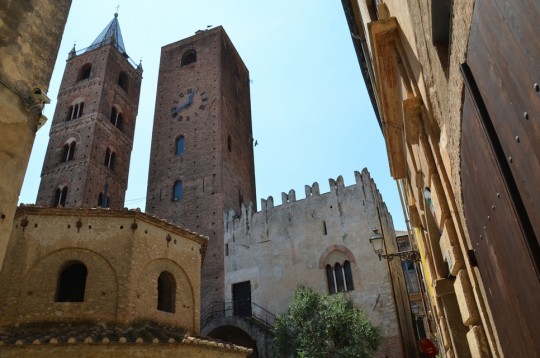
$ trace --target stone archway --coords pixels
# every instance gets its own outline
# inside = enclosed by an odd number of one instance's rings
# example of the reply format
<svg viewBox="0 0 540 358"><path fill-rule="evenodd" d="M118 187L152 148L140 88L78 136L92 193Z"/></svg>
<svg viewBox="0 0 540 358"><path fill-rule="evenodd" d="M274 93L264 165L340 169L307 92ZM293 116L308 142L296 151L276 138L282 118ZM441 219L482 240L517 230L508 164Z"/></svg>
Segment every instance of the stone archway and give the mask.
<svg viewBox="0 0 540 358"><path fill-rule="evenodd" d="M232 343L241 346L252 349L253 353L248 356L251 358L256 358L260 357L257 348L256 340L243 330L242 329L232 325L224 325L216 328L207 334L210 338Z"/></svg>

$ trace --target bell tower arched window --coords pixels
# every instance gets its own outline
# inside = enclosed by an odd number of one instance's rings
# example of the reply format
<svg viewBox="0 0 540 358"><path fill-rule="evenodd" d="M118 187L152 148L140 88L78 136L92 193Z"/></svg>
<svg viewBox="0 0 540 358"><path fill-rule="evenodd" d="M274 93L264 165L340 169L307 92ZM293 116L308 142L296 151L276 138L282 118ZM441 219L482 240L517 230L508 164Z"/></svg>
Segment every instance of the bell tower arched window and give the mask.
<svg viewBox="0 0 540 358"><path fill-rule="evenodd" d="M55 207L61 206L65 208L68 187L64 185L65 186L59 186L55 191L52 206Z"/></svg>
<svg viewBox="0 0 540 358"><path fill-rule="evenodd" d="M84 302L85 290L86 286L87 270L86 266L80 262L74 262L72 263L68 263L61 271L58 278L56 291L55 302Z"/></svg>
<svg viewBox="0 0 540 358"><path fill-rule="evenodd" d="M92 65L91 63L86 63L86 64L82 66L79 70L77 78L77 81L82 81L80 80L88 79L90 76Z"/></svg>
<svg viewBox="0 0 540 358"><path fill-rule="evenodd" d="M108 147L106 151L104 165L110 169L114 171L116 159L116 153L112 150L109 148Z"/></svg>
<svg viewBox="0 0 540 358"><path fill-rule="evenodd" d="M129 81L128 76L124 71L120 72L118 80L118 85L126 92L128 91L128 87Z"/></svg>
<svg viewBox="0 0 540 358"><path fill-rule="evenodd" d="M68 121L73 120L79 118L83 115L84 103L84 102L80 101L82 102L75 103L69 107L66 119Z"/></svg>
<svg viewBox="0 0 540 358"><path fill-rule="evenodd" d="M175 312L176 286L176 283L173 275L170 272L164 271L158 276L157 289L158 293L157 308L158 310L173 313Z"/></svg>
<svg viewBox="0 0 540 358"><path fill-rule="evenodd" d="M74 140L69 143L64 144L63 148L62 161L63 162L65 162L73 160L76 146L76 142Z"/></svg>
<svg viewBox="0 0 540 358"><path fill-rule="evenodd" d="M110 122L116 127L121 130L123 130L124 124L123 114L115 107L113 106L111 111Z"/></svg>

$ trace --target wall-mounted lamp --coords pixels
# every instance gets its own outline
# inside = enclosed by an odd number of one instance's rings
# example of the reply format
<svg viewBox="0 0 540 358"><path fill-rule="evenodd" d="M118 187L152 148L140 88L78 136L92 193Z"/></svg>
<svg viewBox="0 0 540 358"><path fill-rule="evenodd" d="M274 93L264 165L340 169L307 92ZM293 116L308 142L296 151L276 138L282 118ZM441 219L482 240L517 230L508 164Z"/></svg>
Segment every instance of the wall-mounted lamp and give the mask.
<svg viewBox="0 0 540 358"><path fill-rule="evenodd" d="M410 261L420 261L420 255L418 251L414 250L398 252L399 253L384 254L383 251L384 236L380 233L378 229L374 229L371 236L369 240L373 246L375 252L378 256L379 260L386 259L390 261L395 257L399 257L402 259Z"/></svg>

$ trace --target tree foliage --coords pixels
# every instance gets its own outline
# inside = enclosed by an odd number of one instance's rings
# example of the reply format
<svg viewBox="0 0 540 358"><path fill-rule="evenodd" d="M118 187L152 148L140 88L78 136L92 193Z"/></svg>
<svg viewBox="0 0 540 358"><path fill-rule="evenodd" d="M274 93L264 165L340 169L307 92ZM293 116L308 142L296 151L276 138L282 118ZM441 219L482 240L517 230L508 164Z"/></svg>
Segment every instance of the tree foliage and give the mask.
<svg viewBox="0 0 540 358"><path fill-rule="evenodd" d="M274 331L275 337L274 348L279 356L286 357L290 356L311 358L344 357L367 358L373 355L382 342L382 337L377 328L373 327L362 311L354 307L352 301L342 294L338 294L330 296L322 295L306 287L298 287L287 311L276 318Z"/></svg>

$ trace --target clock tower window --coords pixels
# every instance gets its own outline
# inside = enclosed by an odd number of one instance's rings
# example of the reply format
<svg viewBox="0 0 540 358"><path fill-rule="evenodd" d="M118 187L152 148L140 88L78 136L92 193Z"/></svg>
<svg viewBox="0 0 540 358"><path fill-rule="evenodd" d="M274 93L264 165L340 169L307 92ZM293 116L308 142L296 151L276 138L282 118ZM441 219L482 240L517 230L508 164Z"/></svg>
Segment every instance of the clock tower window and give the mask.
<svg viewBox="0 0 540 358"><path fill-rule="evenodd" d="M181 66L185 66L195 62L197 61L197 54L195 50L193 49L188 51L182 56L181 62Z"/></svg>

